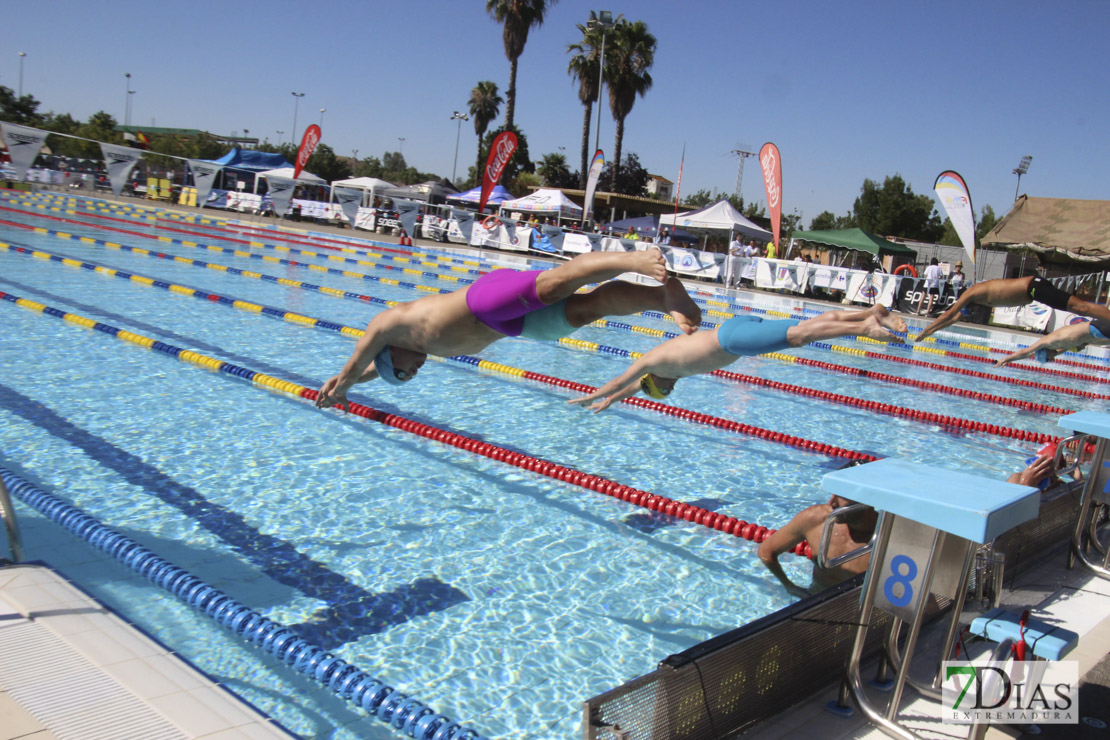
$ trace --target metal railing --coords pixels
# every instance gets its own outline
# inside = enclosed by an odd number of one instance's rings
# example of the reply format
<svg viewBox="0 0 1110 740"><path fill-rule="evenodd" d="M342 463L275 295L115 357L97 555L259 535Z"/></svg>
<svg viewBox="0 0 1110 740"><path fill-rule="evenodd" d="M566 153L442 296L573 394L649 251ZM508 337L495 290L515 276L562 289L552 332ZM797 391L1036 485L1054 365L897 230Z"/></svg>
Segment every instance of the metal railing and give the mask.
<svg viewBox="0 0 1110 740"><path fill-rule="evenodd" d="M7 488L2 479L0 479L0 518L3 522L8 546L11 555L10 562L0 557L0 564L7 562L16 563L23 560L23 549L15 510Z"/></svg>

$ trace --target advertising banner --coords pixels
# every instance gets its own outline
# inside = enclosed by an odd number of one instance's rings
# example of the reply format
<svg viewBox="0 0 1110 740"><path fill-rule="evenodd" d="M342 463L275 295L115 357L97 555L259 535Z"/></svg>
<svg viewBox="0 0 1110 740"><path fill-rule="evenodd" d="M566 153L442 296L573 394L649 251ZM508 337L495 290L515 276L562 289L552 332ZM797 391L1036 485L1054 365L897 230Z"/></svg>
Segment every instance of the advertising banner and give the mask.
<svg viewBox="0 0 1110 740"><path fill-rule="evenodd" d="M460 208L450 208L450 217L463 237L465 244L470 244L472 239L474 220L474 212Z"/></svg>
<svg viewBox="0 0 1110 740"><path fill-rule="evenodd" d="M296 181L293 179L283 177L267 175L268 192L273 202L274 212L280 219L288 210L293 197Z"/></svg>
<svg viewBox="0 0 1110 740"><path fill-rule="evenodd" d="M944 171L935 179L934 188L967 254L971 268L968 273L975 276L974 263L976 249L974 212L970 194L964 179L956 171Z"/></svg>
<svg viewBox="0 0 1110 740"><path fill-rule="evenodd" d="M594 195L599 178L604 165L604 157L603 150L599 149L596 152L590 165L588 178L586 186L585 197L583 209L583 223L592 216L592 207Z"/></svg>
<svg viewBox="0 0 1110 740"><path fill-rule="evenodd" d="M500 179L506 167L517 147L517 136L511 131L504 131L493 140L483 173L483 179L478 211L479 213L483 212L491 192Z"/></svg>
<svg viewBox="0 0 1110 740"><path fill-rule="evenodd" d="M564 232L562 228L556 225L550 224L544 224L539 227L538 233L533 233L532 238L532 248L533 250L556 254L563 254Z"/></svg>
<svg viewBox="0 0 1110 740"><path fill-rule="evenodd" d="M130 175L132 169L141 157L141 151L133 149L129 147L100 143L101 148L108 172L109 181L114 195L119 196Z"/></svg>
<svg viewBox="0 0 1110 740"><path fill-rule="evenodd" d="M293 180L296 180L307 164L321 139L321 130L318 125L312 124L305 131L296 157Z"/></svg>
<svg viewBox="0 0 1110 740"><path fill-rule="evenodd" d="M759 153L759 159L766 189L768 210L772 226L773 236L773 242L776 247L780 247L782 179L781 160L778 148L775 144L769 142L764 144Z"/></svg>
<svg viewBox="0 0 1110 740"><path fill-rule="evenodd" d="M3 130L3 140L8 151L12 167L15 171L16 179L22 181L26 176L27 171L40 151L49 132L5 122L0 125Z"/></svg>
<svg viewBox="0 0 1110 740"><path fill-rule="evenodd" d="M405 235L411 237L415 235L415 226L419 213L420 203L412 200L397 198L393 198L394 207L398 214L398 218L402 225Z"/></svg>
<svg viewBox="0 0 1110 740"><path fill-rule="evenodd" d="M347 219L352 225L356 224L358 212L363 195L363 190L356 188L352 188L340 186L332 187L332 194L336 204L338 205Z"/></svg>
<svg viewBox="0 0 1110 740"><path fill-rule="evenodd" d="M203 207L207 201L210 192L214 184L216 176L223 167L210 162L190 159L186 161L193 176L193 180L197 193L197 207Z"/></svg>

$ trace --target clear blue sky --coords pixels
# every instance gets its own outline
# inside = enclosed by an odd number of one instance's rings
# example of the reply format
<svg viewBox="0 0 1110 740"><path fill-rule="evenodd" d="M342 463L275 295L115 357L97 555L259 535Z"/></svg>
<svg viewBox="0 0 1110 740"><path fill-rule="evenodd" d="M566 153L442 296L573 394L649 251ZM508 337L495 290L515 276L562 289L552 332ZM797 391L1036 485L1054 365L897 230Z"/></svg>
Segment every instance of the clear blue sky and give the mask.
<svg viewBox="0 0 1110 740"><path fill-rule="evenodd" d="M989 203L1001 217L1012 203L1018 178L1011 173L1024 154L1035 157L1020 189L1031 196L1110 199L1110 43L1110 3L1103 0L1028 1L828 2L789 0L767 3L654 0L559 0L542 27L532 30L519 66L516 122L528 137L532 159L563 147L573 170L578 168L583 112L568 74L566 48L591 9L606 9L646 23L658 39L653 87L627 117L624 152L636 152L647 170L676 181L685 144L684 194L703 188L727 194L735 188L738 160L729 150L774 141L782 151L785 212L800 211L805 227L819 212L848 213L864 179L900 173L916 193L930 194L937 173L954 168L968 180L976 210ZM498 25L485 13L483 0L360 0L195 2L43 0L9 6L0 27L0 84L18 89L20 51L25 51L22 89L42 102L40 110L71 114L82 120L102 109L123 122L127 72L132 73L132 123L279 138L291 138L296 90L298 130L323 118L323 139L341 155L377 156L400 149L411 166L451 177L457 129L450 115L464 108L470 91L479 80L492 80L505 92L509 70ZM748 202L766 200L756 159L746 161L742 193ZM473 124L463 122L458 158L459 174L476 159ZM615 125L605 107L600 147L612 154Z"/></svg>

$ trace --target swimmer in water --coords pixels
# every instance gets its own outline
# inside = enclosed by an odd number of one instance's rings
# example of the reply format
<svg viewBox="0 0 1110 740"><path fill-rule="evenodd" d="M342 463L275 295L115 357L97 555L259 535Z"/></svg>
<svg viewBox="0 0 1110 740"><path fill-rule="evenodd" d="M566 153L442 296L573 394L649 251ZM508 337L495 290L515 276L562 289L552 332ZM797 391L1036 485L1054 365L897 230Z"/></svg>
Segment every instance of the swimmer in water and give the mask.
<svg viewBox="0 0 1110 740"><path fill-rule="evenodd" d="M1092 321L1066 325L1050 333L1028 347L1013 353L997 361L994 367L1000 367L1015 361L1031 357L1042 363L1050 362L1062 352L1071 349L1080 349L1088 345L1110 345L1110 320L1100 318Z"/></svg>

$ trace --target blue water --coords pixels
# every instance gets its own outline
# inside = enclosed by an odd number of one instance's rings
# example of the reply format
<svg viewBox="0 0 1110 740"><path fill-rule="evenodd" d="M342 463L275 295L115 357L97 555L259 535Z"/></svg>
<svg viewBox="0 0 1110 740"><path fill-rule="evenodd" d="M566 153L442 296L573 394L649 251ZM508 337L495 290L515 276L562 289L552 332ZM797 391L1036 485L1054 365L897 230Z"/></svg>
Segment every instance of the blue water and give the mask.
<svg viewBox="0 0 1110 740"><path fill-rule="evenodd" d="M0 301L0 463L329 650L492 738L577 737L582 700L653 669L664 657L792 602L754 556L756 545L365 420L347 416ZM805 505L825 501L820 476L843 461L629 407L596 415L567 404L568 391L451 362L428 362L418 382L396 389L370 383L351 395L367 405L760 524L778 528ZM25 255L0 250L0 290L314 388L338 370L354 347L351 338ZM106 560L25 508L20 509L28 558L44 559L295 732L310 737L395 737L383 723L363 716L230 636L147 582ZM683 380L669 401L675 405L834 445L1000 478L1015 470L1037 445L985 434L959 432L767 389L702 376ZM360 328L381 308L308 291L0 225L0 240ZM105 231L74 220L246 250L214 236L184 236L111 209L120 223L26 208L7 198L0 218L402 302L423 292ZM760 358L742 358L729 369L778 381L1056 435L1056 417ZM489 347L482 359L595 385L621 372L628 360L514 338ZM1106 407L1104 402L809 347L797 356L1074 409ZM590 342L646 352L659 339L591 326L574 335ZM990 366L842 338L837 345L984 371ZM457 283L322 262L375 275L453 289ZM1106 387L1006 370L999 375L1106 392ZM786 555L787 572L808 583L808 563ZM630 323L674 332L671 322L633 316Z"/></svg>

